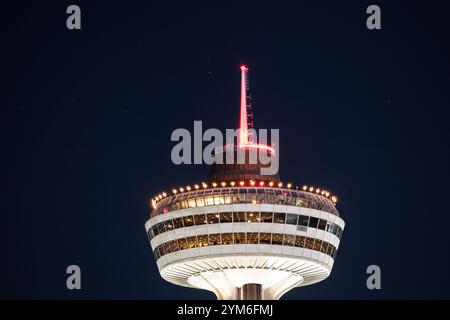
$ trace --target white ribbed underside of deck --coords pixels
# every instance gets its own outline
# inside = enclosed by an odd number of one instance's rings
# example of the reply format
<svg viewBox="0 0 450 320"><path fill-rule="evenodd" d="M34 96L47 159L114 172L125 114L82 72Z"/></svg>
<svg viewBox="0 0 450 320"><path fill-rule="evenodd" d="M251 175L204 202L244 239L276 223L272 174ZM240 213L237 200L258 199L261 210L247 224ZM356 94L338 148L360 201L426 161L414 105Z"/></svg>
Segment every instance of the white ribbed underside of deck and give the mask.
<svg viewBox="0 0 450 320"><path fill-rule="evenodd" d="M331 268L325 264L319 263L303 257L290 257L274 255L228 255L226 256L202 257L175 262L163 266L160 270L162 277L168 281L178 285L208 290L214 292L219 299L235 299L237 289L248 283L257 283L263 286L263 299L278 299L286 292L294 287L307 285L318 282L326 278L330 274Z"/></svg>

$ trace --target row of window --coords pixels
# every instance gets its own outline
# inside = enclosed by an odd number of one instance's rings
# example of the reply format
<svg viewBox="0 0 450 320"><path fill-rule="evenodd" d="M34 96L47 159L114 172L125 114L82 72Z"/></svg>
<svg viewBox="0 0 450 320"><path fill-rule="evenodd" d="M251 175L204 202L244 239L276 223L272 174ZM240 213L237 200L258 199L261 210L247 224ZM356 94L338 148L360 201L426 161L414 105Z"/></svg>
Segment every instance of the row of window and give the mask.
<svg viewBox="0 0 450 320"><path fill-rule="evenodd" d="M221 213L214 213L191 215L168 220L155 224L150 230L150 237L152 238L157 235L169 231L185 227L196 226L208 224L227 223L236 222L259 223L273 223L297 225L297 230L305 232L307 227L315 228L329 232L335 235L340 239L343 231L341 227L336 224L323 219L301 215L272 212L223 212Z"/></svg>
<svg viewBox="0 0 450 320"><path fill-rule="evenodd" d="M243 188L237 189L222 189L222 194L208 194L207 191L213 191L216 189L208 190L201 190L181 195L174 196L161 200L156 209L152 212L152 216L182 209L207 206L229 204L238 204L242 203L249 204L272 204L287 205L317 209L323 211L333 214L339 215L336 209L329 200L317 195L309 194L305 192L289 190L283 190L271 188L266 189L262 188ZM223 190L229 190L228 193Z"/></svg>
<svg viewBox="0 0 450 320"><path fill-rule="evenodd" d="M337 250L333 245L325 241L308 237L289 234L248 232L236 232L234 233L221 233L201 235L178 239L166 242L156 247L154 251L155 259L157 260L162 256L177 251L199 247L213 246L218 245L243 244L264 244L275 245L292 246L309 249L321 252L330 256L334 259L336 258Z"/></svg>

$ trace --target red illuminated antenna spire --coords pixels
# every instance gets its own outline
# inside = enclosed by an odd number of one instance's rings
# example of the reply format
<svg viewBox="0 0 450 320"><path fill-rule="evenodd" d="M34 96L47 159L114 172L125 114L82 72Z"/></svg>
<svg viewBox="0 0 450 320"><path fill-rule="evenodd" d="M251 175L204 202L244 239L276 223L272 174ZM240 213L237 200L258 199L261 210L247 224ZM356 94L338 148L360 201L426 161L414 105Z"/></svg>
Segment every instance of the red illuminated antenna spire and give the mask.
<svg viewBox="0 0 450 320"><path fill-rule="evenodd" d="M248 118L253 118L253 113L251 113L250 95L248 93L249 88L248 75L248 69L245 65L241 65L241 89L240 112L240 131L239 144L240 146L249 144L249 128L253 127L253 120L251 123Z"/></svg>
<svg viewBox="0 0 450 320"><path fill-rule="evenodd" d="M263 150L270 153L275 154L275 150L271 146L264 144L256 143L256 137L252 137L251 132L248 128L253 128L253 114L251 111L251 95L248 93L249 89L248 72L248 68L244 65L240 66L241 72L241 89L240 112L240 121L239 130L240 128L238 144L240 148L251 149ZM251 121L248 119L251 118Z"/></svg>

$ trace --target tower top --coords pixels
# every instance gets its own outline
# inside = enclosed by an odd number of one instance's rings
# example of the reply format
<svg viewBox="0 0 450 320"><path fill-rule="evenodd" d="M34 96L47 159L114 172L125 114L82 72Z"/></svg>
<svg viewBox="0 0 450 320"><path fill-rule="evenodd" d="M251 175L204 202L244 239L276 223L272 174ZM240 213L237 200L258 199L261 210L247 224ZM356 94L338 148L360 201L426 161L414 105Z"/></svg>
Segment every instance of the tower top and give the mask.
<svg viewBox="0 0 450 320"><path fill-rule="evenodd" d="M262 167L269 167L271 164L263 164L260 160L262 154L271 154L272 161L276 161L275 157L275 151L273 147L267 144L263 144L257 141L257 136L253 137L254 130L248 130L253 128L253 114L251 111L251 97L249 93L249 85L248 76L249 68L244 65L240 65L241 75L240 113L239 122L239 131L237 145L232 142L228 144L220 151L222 159L222 164L215 163L211 165L210 178L211 181L235 181L249 179L259 181L273 181L277 182L280 180L278 173L274 175L266 175L264 176L260 174ZM226 153L232 153L234 163L226 164ZM250 154L256 155L256 159L255 163L251 163ZM237 160L240 155L244 159Z"/></svg>

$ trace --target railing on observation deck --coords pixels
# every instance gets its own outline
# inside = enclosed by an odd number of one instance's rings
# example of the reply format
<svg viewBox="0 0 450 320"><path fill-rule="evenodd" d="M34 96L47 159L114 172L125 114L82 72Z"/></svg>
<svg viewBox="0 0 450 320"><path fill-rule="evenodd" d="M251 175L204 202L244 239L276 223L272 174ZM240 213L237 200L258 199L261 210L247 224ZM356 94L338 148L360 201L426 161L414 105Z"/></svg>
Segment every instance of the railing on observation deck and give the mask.
<svg viewBox="0 0 450 320"><path fill-rule="evenodd" d="M339 216L339 214L332 201L324 196L298 190L277 188L249 187L235 187L231 188L216 188L196 190L191 191L169 196L163 199L156 204L156 208L152 211L151 216L152 217L173 211L189 208L228 204L240 204L244 203L251 204L274 204L295 206L315 209L323 211Z"/></svg>

